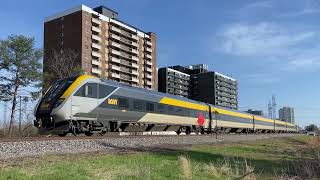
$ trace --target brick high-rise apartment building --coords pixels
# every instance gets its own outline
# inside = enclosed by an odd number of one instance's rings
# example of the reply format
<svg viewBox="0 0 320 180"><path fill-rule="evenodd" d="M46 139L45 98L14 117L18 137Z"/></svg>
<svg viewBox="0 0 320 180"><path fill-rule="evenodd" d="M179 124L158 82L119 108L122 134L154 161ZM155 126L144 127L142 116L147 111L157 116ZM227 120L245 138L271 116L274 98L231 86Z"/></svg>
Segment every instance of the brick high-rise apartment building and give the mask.
<svg viewBox="0 0 320 180"><path fill-rule="evenodd" d="M156 65L156 35L151 32L145 32L139 29L121 21L118 18L118 13L108 8L102 6L92 9L83 5L79 6L46 18L44 25L44 72L50 73L50 60L53 50L57 52L70 49L79 54L77 63L85 73L129 84L134 86L157 90ZM48 80L51 82L54 80Z"/></svg>

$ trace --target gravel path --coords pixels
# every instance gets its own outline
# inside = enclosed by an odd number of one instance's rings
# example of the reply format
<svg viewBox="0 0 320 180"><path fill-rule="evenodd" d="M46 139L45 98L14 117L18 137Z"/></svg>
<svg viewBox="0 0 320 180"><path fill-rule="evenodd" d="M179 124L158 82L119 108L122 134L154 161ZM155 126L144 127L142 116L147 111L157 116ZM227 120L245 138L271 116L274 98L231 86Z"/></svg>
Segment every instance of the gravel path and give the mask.
<svg viewBox="0 0 320 180"><path fill-rule="evenodd" d="M91 152L105 152L109 151L112 152L116 151L135 150L147 148L153 148L155 149L163 147L170 147L188 145L207 144L224 143L228 143L246 141L251 141L279 137L283 137L296 136L296 134L260 134L256 135L219 135L217 140L215 135L206 135L176 136L141 136L129 138L127 137L109 137L101 139L86 139L78 140L80 139L68 140L54 140L32 141L8 142L0 142L0 160L3 159L39 156L49 154L71 154Z"/></svg>

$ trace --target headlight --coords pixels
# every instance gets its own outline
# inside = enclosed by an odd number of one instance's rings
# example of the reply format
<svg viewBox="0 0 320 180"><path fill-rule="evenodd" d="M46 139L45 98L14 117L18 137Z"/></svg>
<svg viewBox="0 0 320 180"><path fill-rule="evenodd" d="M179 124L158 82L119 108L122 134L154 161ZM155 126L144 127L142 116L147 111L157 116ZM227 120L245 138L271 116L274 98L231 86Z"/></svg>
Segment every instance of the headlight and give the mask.
<svg viewBox="0 0 320 180"><path fill-rule="evenodd" d="M58 107L65 99L63 98L61 98L55 103L54 108Z"/></svg>

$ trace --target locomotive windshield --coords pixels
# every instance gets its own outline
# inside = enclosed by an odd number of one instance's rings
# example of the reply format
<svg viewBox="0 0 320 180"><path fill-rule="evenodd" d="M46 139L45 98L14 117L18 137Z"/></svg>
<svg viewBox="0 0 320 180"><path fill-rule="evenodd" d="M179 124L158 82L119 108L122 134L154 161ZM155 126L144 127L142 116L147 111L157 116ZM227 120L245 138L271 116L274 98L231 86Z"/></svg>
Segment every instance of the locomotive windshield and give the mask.
<svg viewBox="0 0 320 180"><path fill-rule="evenodd" d="M51 110L62 95L70 86L75 80L78 77L71 77L56 81L50 88L46 93L42 99L40 104L38 110ZM39 111L38 112L39 114Z"/></svg>
<svg viewBox="0 0 320 180"><path fill-rule="evenodd" d="M74 80L63 79L63 80L56 81L48 91L45 95L44 98L52 98L56 97L56 96L61 93L58 92L62 92L60 91L65 90L72 84Z"/></svg>

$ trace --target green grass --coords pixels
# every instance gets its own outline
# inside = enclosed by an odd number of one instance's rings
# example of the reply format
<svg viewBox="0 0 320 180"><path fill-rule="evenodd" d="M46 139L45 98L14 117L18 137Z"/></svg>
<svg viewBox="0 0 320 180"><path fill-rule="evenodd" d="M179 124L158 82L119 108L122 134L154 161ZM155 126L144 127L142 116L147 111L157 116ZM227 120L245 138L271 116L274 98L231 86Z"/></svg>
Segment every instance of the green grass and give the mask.
<svg viewBox="0 0 320 180"><path fill-rule="evenodd" d="M302 136L297 137L273 139L247 143L234 144L204 145L176 151L115 153L90 155L86 154L80 155L59 156L55 155L47 156L20 161L16 163L1 163L3 164L0 170L0 179L75 179L79 180L84 179L191 179L210 179L227 179L239 177L249 171L253 171L254 177L258 179L274 179L276 174L290 171L290 167L297 161L303 159L307 160L313 158L314 149L310 148L309 143L312 137Z"/></svg>

